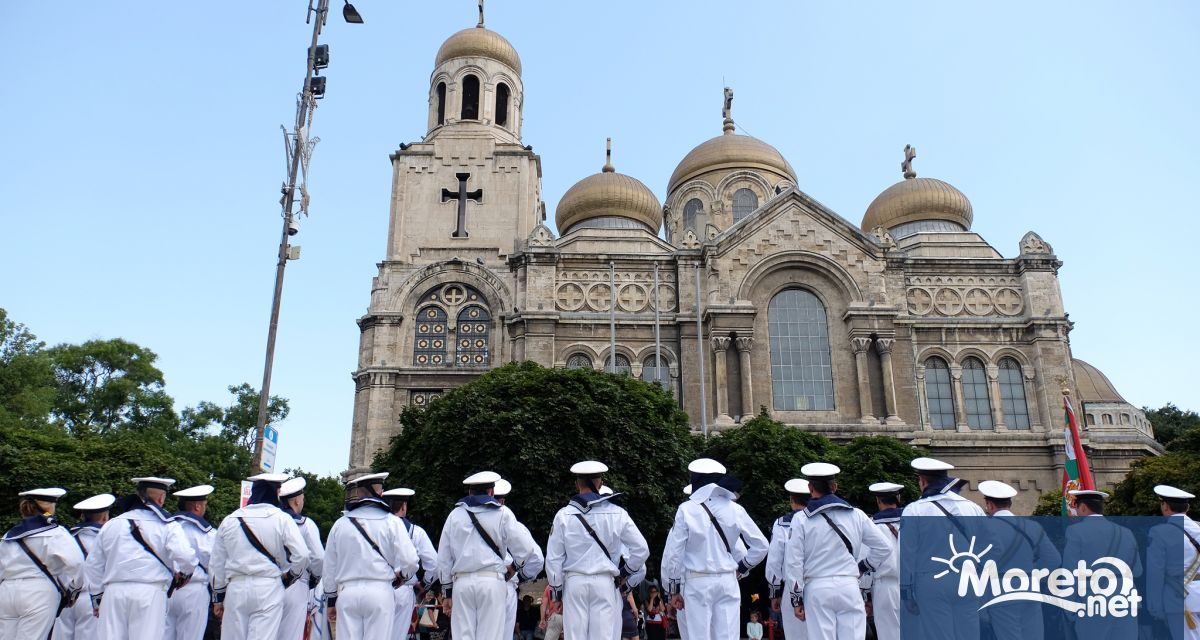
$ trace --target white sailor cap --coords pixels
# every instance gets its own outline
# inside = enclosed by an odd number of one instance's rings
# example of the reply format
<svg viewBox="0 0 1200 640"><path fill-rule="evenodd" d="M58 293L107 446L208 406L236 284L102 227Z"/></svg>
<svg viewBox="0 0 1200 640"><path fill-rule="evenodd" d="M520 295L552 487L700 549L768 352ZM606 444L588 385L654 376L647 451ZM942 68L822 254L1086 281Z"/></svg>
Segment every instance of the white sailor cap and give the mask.
<svg viewBox="0 0 1200 640"><path fill-rule="evenodd" d="M150 488L160 489L166 491L171 485L175 484L176 480L171 478L155 477L137 477L130 479L134 484L140 486L144 485Z"/></svg>
<svg viewBox="0 0 1200 640"><path fill-rule="evenodd" d="M570 468L570 473L577 476L586 477L591 477L601 475L608 472L609 468L603 463L596 461L583 461L575 464Z"/></svg>
<svg viewBox="0 0 1200 640"><path fill-rule="evenodd" d="M64 489L60 488L37 488L18 493L18 496L30 498L50 502L55 502L68 492Z"/></svg>
<svg viewBox="0 0 1200 640"><path fill-rule="evenodd" d="M598 495L604 496L605 495L612 495L614 492L612 488L606 485L602 485L599 490Z"/></svg>
<svg viewBox="0 0 1200 640"><path fill-rule="evenodd" d="M784 489L790 494L810 494L811 492L808 481L804 479L789 479L784 485Z"/></svg>
<svg viewBox="0 0 1200 640"><path fill-rule="evenodd" d="M815 462L804 465L801 469L801 474L808 478L814 478L818 479L835 477L840 472L840 468L833 464L821 462Z"/></svg>
<svg viewBox="0 0 1200 640"><path fill-rule="evenodd" d="M500 479L495 482L493 494L497 497L502 497L506 496L511 492L512 486L510 482L504 479Z"/></svg>
<svg viewBox="0 0 1200 640"><path fill-rule="evenodd" d="M363 474L349 480L346 484L347 487L351 487L359 485L376 484L382 484L389 474L388 472L376 472L378 473Z"/></svg>
<svg viewBox="0 0 1200 640"><path fill-rule="evenodd" d="M465 478L462 484L468 486L494 485L498 481L502 479L499 474L491 471L482 471Z"/></svg>
<svg viewBox="0 0 1200 640"><path fill-rule="evenodd" d="M386 498L396 499L401 498L407 499L415 495L415 490L408 488L395 488L382 492L381 495Z"/></svg>
<svg viewBox="0 0 1200 640"><path fill-rule="evenodd" d="M288 499L303 494L307 483L305 477L296 477L288 480L283 483L280 488L278 494L281 499Z"/></svg>
<svg viewBox="0 0 1200 640"><path fill-rule="evenodd" d="M880 482L869 485L868 490L873 494L883 496L899 493L905 489L904 485L888 482Z"/></svg>
<svg viewBox="0 0 1200 640"><path fill-rule="evenodd" d="M692 461L688 466L688 471L692 473L701 474L723 474L727 473L726 467L719 462L709 458L701 458Z"/></svg>
<svg viewBox="0 0 1200 640"><path fill-rule="evenodd" d="M925 473L938 473L952 470L956 467L948 463L933 458L925 457L920 457L912 460L911 464L912 468L920 474Z"/></svg>
<svg viewBox="0 0 1200 640"><path fill-rule="evenodd" d="M689 496L692 494L693 490L692 485L688 484L682 490L685 496Z"/></svg>
<svg viewBox="0 0 1200 640"><path fill-rule="evenodd" d="M1000 500L1007 500L1017 495L1018 490L1011 486L1003 482L992 480L988 480L978 483L978 489L985 497Z"/></svg>
<svg viewBox="0 0 1200 640"><path fill-rule="evenodd" d="M288 480L288 475L281 473L259 473L246 479L253 482L258 481L281 484L287 480Z"/></svg>
<svg viewBox="0 0 1200 640"><path fill-rule="evenodd" d="M1167 485L1158 485L1153 488L1154 493L1164 500L1181 501L1188 501L1194 499L1196 496L1180 489Z"/></svg>
<svg viewBox="0 0 1200 640"><path fill-rule="evenodd" d="M204 484L176 491L173 495L176 498L184 500L192 500L205 499L216 489L211 485Z"/></svg>
<svg viewBox="0 0 1200 640"><path fill-rule="evenodd" d="M73 507L74 511L86 513L101 512L109 509L115 502L116 498L111 494L106 493L93 496L77 503Z"/></svg>
<svg viewBox="0 0 1200 640"><path fill-rule="evenodd" d="M1109 494L1102 491L1094 490L1069 490L1068 494L1074 497L1099 497L1106 500L1109 496Z"/></svg>

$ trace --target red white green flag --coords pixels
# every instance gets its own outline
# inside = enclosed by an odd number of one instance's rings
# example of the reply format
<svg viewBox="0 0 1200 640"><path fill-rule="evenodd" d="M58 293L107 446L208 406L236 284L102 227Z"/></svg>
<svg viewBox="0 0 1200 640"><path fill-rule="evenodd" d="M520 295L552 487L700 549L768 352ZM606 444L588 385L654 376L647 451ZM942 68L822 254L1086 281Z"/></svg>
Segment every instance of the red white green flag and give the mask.
<svg viewBox="0 0 1200 640"><path fill-rule="evenodd" d="M1071 490L1094 490L1095 486L1086 455L1080 440L1078 425L1076 419L1069 396L1064 395L1065 427L1064 431L1066 460L1063 478L1063 515L1075 515L1074 502L1067 493Z"/></svg>

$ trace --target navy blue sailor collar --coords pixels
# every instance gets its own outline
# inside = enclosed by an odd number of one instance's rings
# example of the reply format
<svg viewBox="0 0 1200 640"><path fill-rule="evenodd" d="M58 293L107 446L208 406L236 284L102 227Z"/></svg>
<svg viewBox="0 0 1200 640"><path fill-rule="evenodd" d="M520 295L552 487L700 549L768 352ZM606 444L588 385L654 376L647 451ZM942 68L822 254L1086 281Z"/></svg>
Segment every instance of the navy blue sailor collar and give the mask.
<svg viewBox="0 0 1200 640"><path fill-rule="evenodd" d="M185 521L195 526L202 532L207 533L213 529L212 525L204 517L196 515L190 512L180 511L175 514L175 519L182 522Z"/></svg>
<svg viewBox="0 0 1200 640"><path fill-rule="evenodd" d="M810 516L816 515L824 511L834 509L852 509L853 507L843 499L835 494L829 494L809 501L806 511Z"/></svg>
<svg viewBox="0 0 1200 640"><path fill-rule="evenodd" d="M873 515L872 518L873 522L882 524L887 523L891 523L899 521L902 513L902 509L898 507L890 507L892 508L883 509Z"/></svg>
<svg viewBox="0 0 1200 640"><path fill-rule="evenodd" d="M584 492L571 497L568 504L582 512L586 513L596 506L609 501L614 498L624 494L615 493L603 495L593 492Z"/></svg>
<svg viewBox="0 0 1200 640"><path fill-rule="evenodd" d="M460 499L455 505L468 508L475 507L494 508L498 508L502 506L493 496L485 495L468 495Z"/></svg>
<svg viewBox="0 0 1200 640"><path fill-rule="evenodd" d="M933 478L929 480L927 485L921 496L922 499L931 498L948 493L952 491L956 493L960 492L962 488L962 484L961 479L947 476L942 478Z"/></svg>
<svg viewBox="0 0 1200 640"><path fill-rule="evenodd" d="M77 524L69 529L72 535L77 535L81 532L88 529L93 529L97 532L101 529L102 525L96 522L82 522Z"/></svg>
<svg viewBox="0 0 1200 640"><path fill-rule="evenodd" d="M163 522L171 522L174 518L174 516L152 501L144 500L138 495L134 494L123 499L120 506L125 509L127 513L131 513L137 510L144 510L148 511Z"/></svg>
<svg viewBox="0 0 1200 640"><path fill-rule="evenodd" d="M346 502L344 506L347 513L363 507L373 506L390 514L391 512L389 505L383 499L372 496L368 496L359 498ZM294 518L298 524L302 523L303 519L296 519L297 515L285 509L284 511Z"/></svg>
<svg viewBox="0 0 1200 640"><path fill-rule="evenodd" d="M5 533L3 540L7 541L20 539L29 536L49 531L60 526L53 516L43 514L26 517Z"/></svg>
<svg viewBox="0 0 1200 640"><path fill-rule="evenodd" d="M779 517L776 522L785 527L790 527L790 524L795 515L804 511L805 511L805 507L790 511L789 513Z"/></svg>
<svg viewBox="0 0 1200 640"><path fill-rule="evenodd" d="M293 511L290 507L283 507L282 511L290 517L299 525L303 525L306 521L306 517Z"/></svg>

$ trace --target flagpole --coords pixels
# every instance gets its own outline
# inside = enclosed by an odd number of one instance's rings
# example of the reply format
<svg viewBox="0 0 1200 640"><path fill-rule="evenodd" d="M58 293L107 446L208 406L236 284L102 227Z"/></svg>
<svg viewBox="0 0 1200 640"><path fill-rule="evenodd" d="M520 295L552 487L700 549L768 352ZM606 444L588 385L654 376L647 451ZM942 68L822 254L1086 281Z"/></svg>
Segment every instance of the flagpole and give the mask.
<svg viewBox="0 0 1200 640"><path fill-rule="evenodd" d="M615 265L613 261L610 261L610 293L611 297L610 306L610 373L616 373L616 328L615 317L617 296L616 298L615 279Z"/></svg>
<svg viewBox="0 0 1200 640"><path fill-rule="evenodd" d="M703 436L707 441L708 433L706 388L705 371L705 354L702 325L702 312L701 266L702 256L697 262L695 274L696 286L696 311L697 345L699 365L700 387L700 414Z"/></svg>
<svg viewBox="0 0 1200 640"><path fill-rule="evenodd" d="M655 318L654 322L655 344L655 379L661 388L666 386L662 384L661 359L660 311L659 280L659 266L657 261L654 266L654 300Z"/></svg>

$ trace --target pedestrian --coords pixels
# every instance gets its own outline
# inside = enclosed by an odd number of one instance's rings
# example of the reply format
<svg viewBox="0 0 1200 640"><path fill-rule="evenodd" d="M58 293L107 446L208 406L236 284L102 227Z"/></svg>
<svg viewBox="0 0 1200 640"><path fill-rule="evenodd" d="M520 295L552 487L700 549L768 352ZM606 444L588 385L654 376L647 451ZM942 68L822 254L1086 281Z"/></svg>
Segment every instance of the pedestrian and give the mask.
<svg viewBox="0 0 1200 640"><path fill-rule="evenodd" d="M1135 576L1141 576L1143 571L1141 563L1138 542L1130 530L1111 521L1104 517L1105 500L1110 496L1101 490L1070 490L1067 494L1074 499L1077 512L1080 517L1076 523L1067 527L1062 566L1073 569L1084 563L1089 565L1105 558L1112 557L1127 561ZM1111 616L1084 616L1073 619L1075 637L1088 640L1111 640L1137 637L1138 620L1133 615L1119 618Z"/></svg>
<svg viewBox="0 0 1200 640"><path fill-rule="evenodd" d="M772 613L782 611L782 600L788 590L785 574L787 546L793 519L798 515L802 515L811 497L808 481L800 478L789 479L783 486L789 497L790 511L776 519L773 524L769 550L767 555L765 576L767 581ZM790 640L806 640L805 622L792 614L789 607L788 615L780 615L785 636Z"/></svg>
<svg viewBox="0 0 1200 640"><path fill-rule="evenodd" d="M900 494L904 489L904 485L888 482L877 482L867 488L875 497L877 509L871 520L880 530L890 549L891 561L869 574L871 614L878 640L900 640L899 533L901 512L900 505Z"/></svg>
<svg viewBox="0 0 1200 640"><path fill-rule="evenodd" d="M307 549L307 565L298 579L285 589L283 607L279 635L280 640L303 640L305 626L309 616L308 609L312 591L320 581L323 569L324 553L317 524L310 518L303 515L305 500L306 478L296 477L286 481L280 486L279 498L281 510L296 523Z"/></svg>
<svg viewBox="0 0 1200 640"><path fill-rule="evenodd" d="M692 494L679 506L663 552L662 574L671 595L672 605L676 610L687 610L680 625L688 640L725 640L738 637L740 630L740 593L737 582L766 557L768 541L743 508L734 501L736 493L725 487L731 485L724 466L707 458L693 461L688 467L692 480ZM741 539L745 539L746 549L734 545Z"/></svg>
<svg viewBox="0 0 1200 640"><path fill-rule="evenodd" d="M59 613L72 604L82 583L80 573L85 561L82 550L66 529L58 524L54 517L58 500L67 492L60 488L39 488L18 493L20 522L6 532L0 545L0 639L40 639L49 636Z"/></svg>
<svg viewBox="0 0 1200 640"><path fill-rule="evenodd" d="M760 615L756 610L749 613L749 620L746 627L746 635L749 640L762 640L763 634L763 626L760 621Z"/></svg>
<svg viewBox="0 0 1200 640"><path fill-rule="evenodd" d="M517 617L520 634L523 640L533 640L539 621L539 609L534 603L532 595L525 595L520 601Z"/></svg>
<svg viewBox="0 0 1200 640"><path fill-rule="evenodd" d="M283 615L285 590L301 577L308 563L308 548L294 519L281 510L278 494L281 484L288 479L285 474L263 473L250 477L251 493L246 506L236 510L225 517L218 528L211 555L211 570L214 595L214 614L222 620L222 640L254 640L278 637Z"/></svg>
<svg viewBox="0 0 1200 640"><path fill-rule="evenodd" d="M644 615L647 640L665 640L666 634L667 613L665 603L657 586L650 586L644 609Z"/></svg>
<svg viewBox="0 0 1200 640"><path fill-rule="evenodd" d="M1156 485L1153 490L1160 500L1160 512L1168 521L1151 529L1149 549L1147 555L1147 591L1145 601L1152 616L1163 620L1168 625L1173 640L1200 640L1200 524L1187 515L1195 495L1169 485ZM1184 586L1184 597L1180 600L1170 600L1174 606L1166 607L1164 593L1178 589L1181 582ZM1183 534L1182 557L1169 547L1178 544L1178 532Z"/></svg>
<svg viewBox="0 0 1200 640"><path fill-rule="evenodd" d="M552 597L552 590L548 584L544 591L540 607L541 613L541 621L539 626L544 632L544 640L558 640L561 638L563 629L562 616L562 603L554 601Z"/></svg>
<svg viewBox="0 0 1200 640"><path fill-rule="evenodd" d="M73 508L80 522L69 530L85 559L90 549L95 546L101 527L109 520L111 507L116 500L112 494L100 494L76 503ZM98 621L94 614L89 597L77 597L73 604L62 611L55 624L53 634L54 640L89 640L99 636ZM79 583L85 592L87 588L84 583L81 563ZM0 637L5 637L1 632Z"/></svg>
<svg viewBox="0 0 1200 640"><path fill-rule="evenodd" d="M437 553L425 529L413 523L408 517L410 502L416 492L411 488L396 488L382 492L382 496L388 504L392 514L400 519L413 544L418 556L418 567L416 573L410 577L404 585L394 591L395 599L395 618L392 637L395 640L402 640L407 637L414 618L414 608L418 598L424 599L424 595L437 580Z"/></svg>
<svg viewBox="0 0 1200 640"><path fill-rule="evenodd" d="M622 593L621 597L622 609L621 608L619 637L623 640L639 640L640 636L640 631L643 625L635 599L631 590Z"/></svg>
<svg viewBox="0 0 1200 640"><path fill-rule="evenodd" d="M836 465L820 462L805 464L800 471L808 481L812 497L803 514L793 518L786 555L785 577L791 586L790 597L795 616L804 621L808 640L861 640L866 634L866 611L858 580L864 572L878 570L893 562L891 547L880 531L862 511L850 505L838 495L836 477L840 470Z"/></svg>
<svg viewBox="0 0 1200 640"><path fill-rule="evenodd" d="M978 490L985 498L984 510L994 523L1003 523L1003 527L989 527L989 538L996 547L992 555L1001 558L1004 565L999 568L1003 572L1011 568L1029 571L1036 569L1054 570L1061 566L1061 555L1044 531L1035 521L1013 517L1012 499L1019 492L1013 487L1000 481L986 480L979 483ZM1041 640L1045 636L1041 603L1020 601L989 605L985 615L990 629L996 640Z"/></svg>
<svg viewBox="0 0 1200 640"><path fill-rule="evenodd" d="M165 634L168 600L177 589L187 584L196 569L197 557L191 543L179 522L163 509L168 490L175 480L161 477L134 477L135 493L121 501L123 513L104 524L85 564L86 581L91 592L94 612L99 611L100 640L161 640Z"/></svg>
<svg viewBox="0 0 1200 640"><path fill-rule="evenodd" d="M174 516L186 535L196 556L196 569L191 581L177 589L169 601L165 638L169 640L202 640L208 624L211 598L209 587L210 574L209 569L211 551L216 533L214 527L205 519L208 503L208 497L215 489L210 485L200 485L175 492L173 496L178 500L178 510Z"/></svg>

